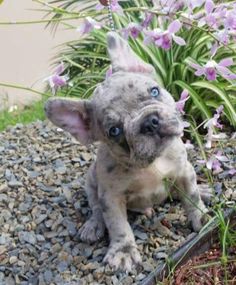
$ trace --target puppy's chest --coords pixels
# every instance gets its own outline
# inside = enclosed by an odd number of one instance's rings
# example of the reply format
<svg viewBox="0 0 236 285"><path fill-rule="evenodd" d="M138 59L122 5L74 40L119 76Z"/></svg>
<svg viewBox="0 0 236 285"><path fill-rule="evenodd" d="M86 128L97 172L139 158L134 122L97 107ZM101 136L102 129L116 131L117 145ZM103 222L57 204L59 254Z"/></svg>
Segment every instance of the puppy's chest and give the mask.
<svg viewBox="0 0 236 285"><path fill-rule="evenodd" d="M156 195L162 196L163 194L164 188L163 179L167 177L171 177L173 173L173 165L166 160L161 159L163 160L157 160L150 166L148 168L139 170L134 176L132 181L128 188L126 193L128 194L128 200L136 198L137 196L139 197L148 198L152 197L152 198Z"/></svg>

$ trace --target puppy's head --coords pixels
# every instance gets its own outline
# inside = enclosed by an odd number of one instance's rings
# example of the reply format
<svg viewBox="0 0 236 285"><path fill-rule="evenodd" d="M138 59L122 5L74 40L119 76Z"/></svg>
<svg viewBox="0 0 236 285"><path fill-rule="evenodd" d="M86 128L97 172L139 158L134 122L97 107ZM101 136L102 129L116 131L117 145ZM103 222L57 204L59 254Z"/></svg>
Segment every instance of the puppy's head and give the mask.
<svg viewBox="0 0 236 285"><path fill-rule="evenodd" d="M130 164L142 167L146 166L154 161L176 136L180 136L183 130L181 122L176 110L175 103L171 95L157 84L154 79L155 70L152 66L144 62L134 54L127 42L114 32L108 33L108 50L111 60L113 74L102 83L98 85L91 99L89 100L76 100L60 98L50 99L45 106L46 113L49 119L56 125L68 131L83 144L88 144L94 141L101 141L107 144L113 156Z"/></svg>

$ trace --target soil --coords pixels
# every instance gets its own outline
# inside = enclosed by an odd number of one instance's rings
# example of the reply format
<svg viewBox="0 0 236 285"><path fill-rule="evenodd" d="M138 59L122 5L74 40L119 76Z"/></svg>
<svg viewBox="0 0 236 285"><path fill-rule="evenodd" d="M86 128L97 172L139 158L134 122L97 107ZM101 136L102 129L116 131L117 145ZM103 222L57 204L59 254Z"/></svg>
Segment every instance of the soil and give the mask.
<svg viewBox="0 0 236 285"><path fill-rule="evenodd" d="M174 277L171 282L164 284L173 285L193 284L196 285L219 285L223 284L234 285L236 284L236 247L232 247L228 250L227 255L227 259L224 263L222 256L222 251L221 247L219 243L216 243L211 249L200 255L192 258L185 264L175 271Z"/></svg>

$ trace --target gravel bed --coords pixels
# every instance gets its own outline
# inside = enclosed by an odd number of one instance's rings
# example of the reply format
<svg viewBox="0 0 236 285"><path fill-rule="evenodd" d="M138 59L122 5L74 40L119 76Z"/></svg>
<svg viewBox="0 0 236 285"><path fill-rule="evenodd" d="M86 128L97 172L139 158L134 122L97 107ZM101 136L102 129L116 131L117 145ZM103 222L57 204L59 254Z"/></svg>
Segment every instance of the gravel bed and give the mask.
<svg viewBox="0 0 236 285"><path fill-rule="evenodd" d="M26 126L18 125L0 133L0 273L0 285L29 284L36 285L53 284L58 285L73 284L80 285L91 284L122 285L138 284L162 261L182 243L194 235L186 221L186 216L178 202L169 202L155 210L159 213L151 218L141 215L130 213L130 220L143 261L142 267L127 275L121 272L115 273L108 266L103 264L102 260L107 250L108 242L108 237L93 245L82 243L79 239L78 230L91 213L88 204L83 188L86 173L89 166L96 156L96 145L89 148L82 146L68 134L46 122L39 121ZM231 177L226 173L231 166L216 174L217 181L214 185L217 193L221 195L224 189L224 197L236 200L233 190L235 183L235 176ZM200 182L205 182L202 174L202 165L194 163L199 176ZM235 158L235 149L230 145L228 149L228 155ZM192 151L191 156L194 162L199 156L196 151Z"/></svg>

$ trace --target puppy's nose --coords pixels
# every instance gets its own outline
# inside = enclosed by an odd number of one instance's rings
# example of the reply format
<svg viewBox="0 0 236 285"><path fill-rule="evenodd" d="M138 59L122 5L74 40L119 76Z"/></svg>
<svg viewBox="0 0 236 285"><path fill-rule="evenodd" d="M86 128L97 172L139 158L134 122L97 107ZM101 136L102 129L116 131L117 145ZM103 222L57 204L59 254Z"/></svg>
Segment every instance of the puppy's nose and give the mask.
<svg viewBox="0 0 236 285"><path fill-rule="evenodd" d="M145 117L144 121L141 126L141 132L142 134L153 135L155 134L159 126L159 120L157 115L152 114Z"/></svg>

